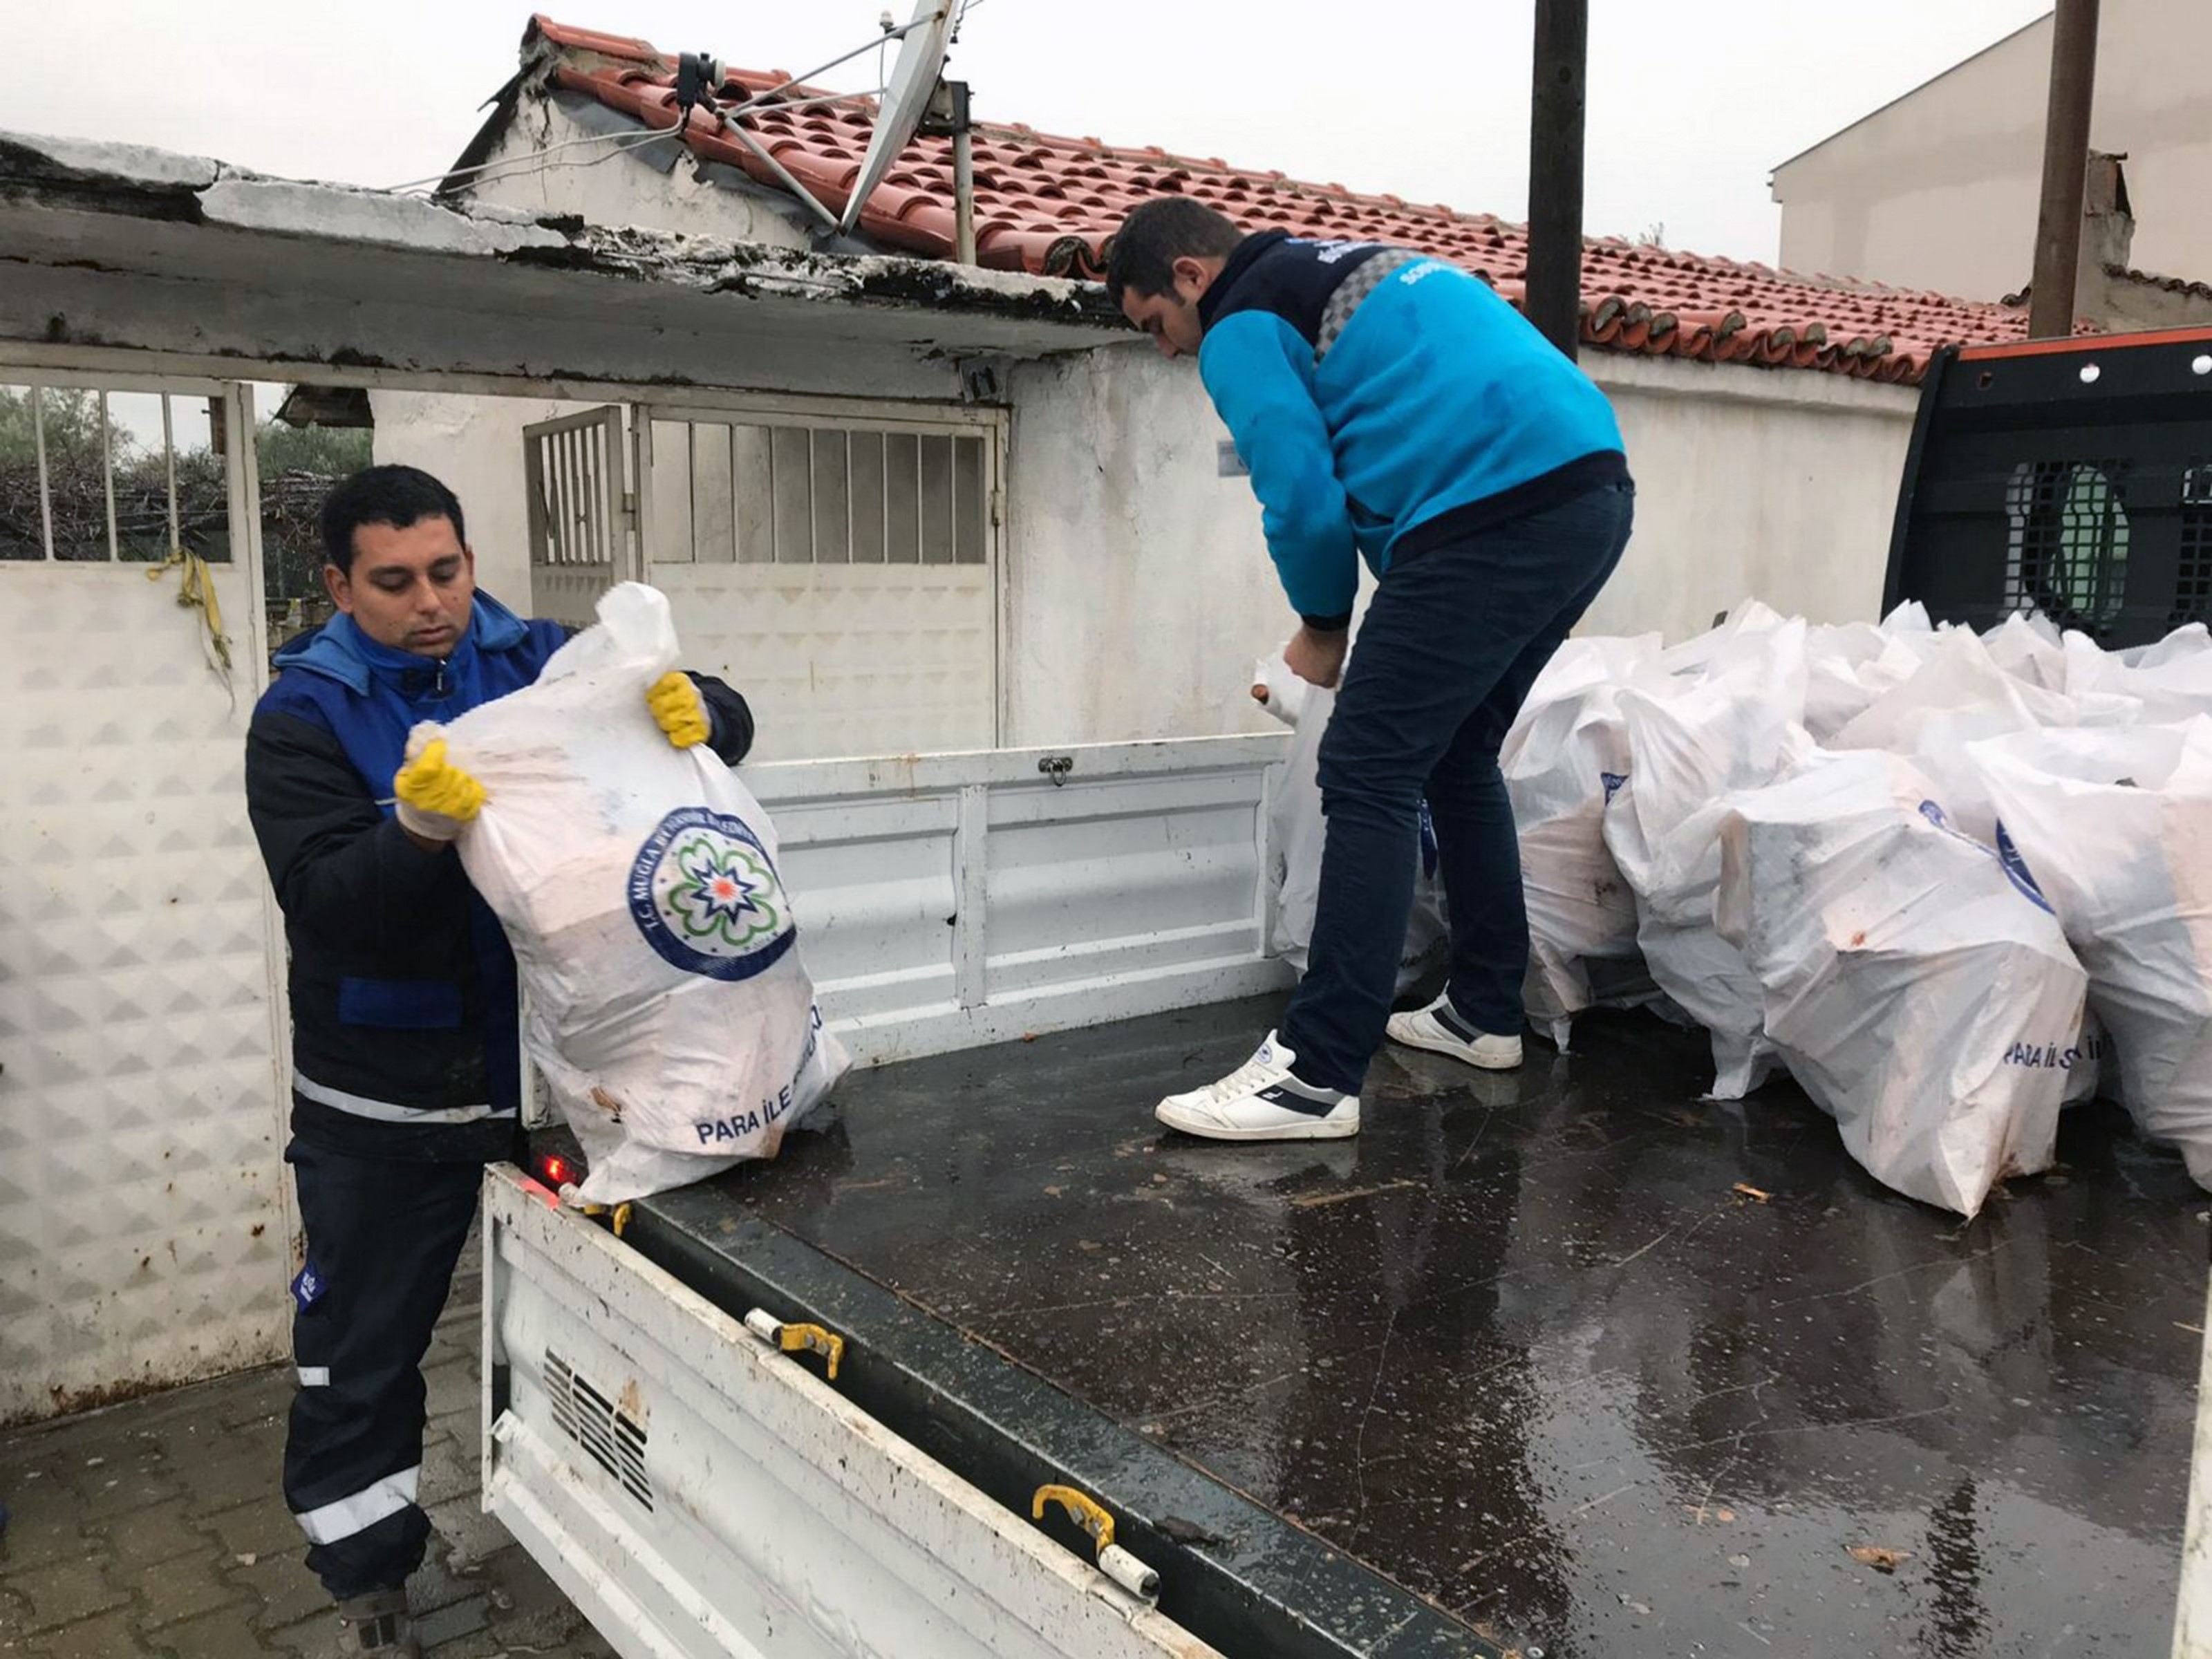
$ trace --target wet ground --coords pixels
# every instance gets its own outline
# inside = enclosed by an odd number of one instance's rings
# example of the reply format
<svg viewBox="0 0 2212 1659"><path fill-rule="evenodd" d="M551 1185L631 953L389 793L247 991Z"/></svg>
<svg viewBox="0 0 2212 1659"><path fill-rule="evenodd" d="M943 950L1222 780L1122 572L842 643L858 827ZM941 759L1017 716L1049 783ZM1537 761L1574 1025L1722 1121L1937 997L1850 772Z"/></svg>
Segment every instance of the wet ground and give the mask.
<svg viewBox="0 0 2212 1659"><path fill-rule="evenodd" d="M2207 1198L2102 1106L2068 1114L2057 1174L2014 1184L1970 1224L1886 1192L1847 1158L1829 1121L1785 1083L1735 1105L1698 1101L1711 1072L1701 1039L1640 1017L1592 1018L1571 1058L1533 1045L1522 1073L1486 1077L1419 1054L1378 1063L1358 1141L1242 1148L1195 1143L1158 1132L1149 1103L1233 1066L1271 1021L1267 1005L1209 1010L894 1066L853 1079L827 1133L793 1138L778 1164L718 1183L757 1217L812 1243L1478 1628L1549 1659L1635 1654L2163 1655L2178 1579L2206 1287Z"/></svg>
<svg viewBox="0 0 2212 1659"><path fill-rule="evenodd" d="M295 1378L289 1366L254 1370L0 1434L0 1499L13 1513L0 1536L0 1659L339 1659L339 1628L329 1598L303 1565L304 1542L280 1491L281 1450ZM524 1655L612 1659L612 1652L479 1501L481 1405L478 1375L481 1277L473 1243L465 1254L424 1365L428 1419L420 1493L434 1529L428 1561L409 1585L418 1637L430 1659L516 1659Z"/></svg>

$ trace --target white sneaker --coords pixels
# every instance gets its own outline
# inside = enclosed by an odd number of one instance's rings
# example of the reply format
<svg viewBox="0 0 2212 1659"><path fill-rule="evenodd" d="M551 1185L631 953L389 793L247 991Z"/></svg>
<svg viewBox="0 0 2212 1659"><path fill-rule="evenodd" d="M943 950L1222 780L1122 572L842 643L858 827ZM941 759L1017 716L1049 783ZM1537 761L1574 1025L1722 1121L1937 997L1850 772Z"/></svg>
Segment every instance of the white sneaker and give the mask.
<svg viewBox="0 0 2212 1659"><path fill-rule="evenodd" d="M1522 1040L1518 1034L1502 1035L1480 1033L1465 1022L1449 1003L1447 994L1425 1009L1394 1015L1387 1024L1388 1038L1401 1045L1444 1054L1484 1070L1511 1070L1522 1064Z"/></svg>
<svg viewBox="0 0 2212 1659"><path fill-rule="evenodd" d="M1291 1074L1296 1056L1273 1032L1250 1060L1224 1079L1194 1091L1167 1097L1156 1108L1156 1117L1164 1126L1193 1136L1218 1140L1301 1140L1349 1138L1359 1128L1359 1097L1308 1085Z"/></svg>

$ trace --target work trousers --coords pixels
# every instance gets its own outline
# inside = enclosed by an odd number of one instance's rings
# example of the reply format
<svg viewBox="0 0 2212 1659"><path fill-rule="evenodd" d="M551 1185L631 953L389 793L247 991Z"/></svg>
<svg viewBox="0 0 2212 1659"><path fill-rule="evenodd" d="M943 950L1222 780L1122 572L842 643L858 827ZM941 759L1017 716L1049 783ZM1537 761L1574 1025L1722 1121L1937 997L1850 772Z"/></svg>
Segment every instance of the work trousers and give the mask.
<svg viewBox="0 0 2212 1659"><path fill-rule="evenodd" d="M401 1586L422 1561L430 1528L416 1498L422 1455L427 1390L420 1369L476 1212L482 1164L410 1162L341 1153L294 1139L285 1156L294 1169L306 1239L306 1262L294 1283L294 1348L300 1384L291 1408L283 1469L284 1495L307 1538L307 1564L336 1599Z"/></svg>

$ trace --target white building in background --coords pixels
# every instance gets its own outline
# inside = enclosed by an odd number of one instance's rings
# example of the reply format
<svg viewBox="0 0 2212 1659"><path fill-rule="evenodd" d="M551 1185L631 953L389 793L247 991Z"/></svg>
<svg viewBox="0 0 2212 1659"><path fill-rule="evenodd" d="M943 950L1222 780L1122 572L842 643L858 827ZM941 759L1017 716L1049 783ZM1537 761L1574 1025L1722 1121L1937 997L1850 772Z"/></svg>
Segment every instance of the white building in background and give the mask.
<svg viewBox="0 0 2212 1659"><path fill-rule="evenodd" d="M2033 270L2054 23L2049 14L1776 167L1772 197L1782 206L1781 258L1788 268L1994 301L2026 289ZM2201 0L2102 0L2090 142L2093 149L2124 159L2126 195L2136 226L2131 254L2109 263L2184 281L2212 277L2212 214L2205 210L2205 180L2212 175L2212 6Z"/></svg>

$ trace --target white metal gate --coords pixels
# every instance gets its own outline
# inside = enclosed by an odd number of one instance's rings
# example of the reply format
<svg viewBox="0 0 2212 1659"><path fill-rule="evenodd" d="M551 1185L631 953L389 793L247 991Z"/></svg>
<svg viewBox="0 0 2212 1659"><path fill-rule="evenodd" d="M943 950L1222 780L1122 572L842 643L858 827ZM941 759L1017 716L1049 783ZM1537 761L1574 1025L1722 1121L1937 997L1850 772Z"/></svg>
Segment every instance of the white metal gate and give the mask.
<svg viewBox="0 0 2212 1659"><path fill-rule="evenodd" d="M244 807L241 745L266 659L251 402L245 388L210 382L73 380L0 368L0 1422L22 1419L274 1359L283 1351L292 1225L283 1164L281 936ZM179 607L180 584L197 580L229 635L227 687L205 609ZM161 564L181 550L205 555L205 566Z"/></svg>
<svg viewBox="0 0 2212 1659"><path fill-rule="evenodd" d="M756 758L781 760L987 750L999 742L1003 421L999 410L948 407L915 414L837 400L776 396L708 406L609 405L527 426L524 431L532 614L579 625L592 621L596 599L613 581L648 580L672 600L687 666L719 675L745 693L758 721Z"/></svg>
<svg viewBox="0 0 2212 1659"><path fill-rule="evenodd" d="M639 576L635 497L629 489L629 441L623 408L608 405L524 428L532 615L582 626L594 621L596 600L611 584Z"/></svg>
<svg viewBox="0 0 2212 1659"><path fill-rule="evenodd" d="M738 408L659 406L636 410L640 517L650 579L674 601L688 665L720 675L744 691L757 710L759 757L778 760L991 749L998 741L1002 426L997 411L953 408L891 414L878 407L778 398Z"/></svg>

